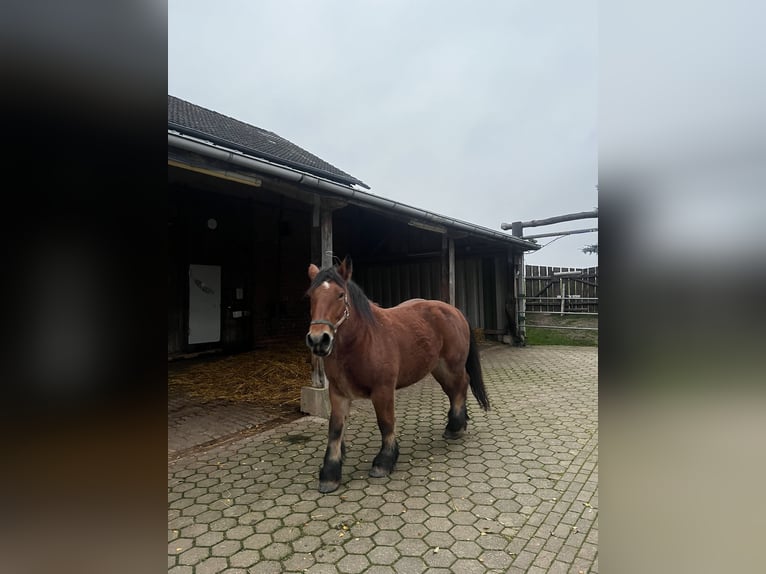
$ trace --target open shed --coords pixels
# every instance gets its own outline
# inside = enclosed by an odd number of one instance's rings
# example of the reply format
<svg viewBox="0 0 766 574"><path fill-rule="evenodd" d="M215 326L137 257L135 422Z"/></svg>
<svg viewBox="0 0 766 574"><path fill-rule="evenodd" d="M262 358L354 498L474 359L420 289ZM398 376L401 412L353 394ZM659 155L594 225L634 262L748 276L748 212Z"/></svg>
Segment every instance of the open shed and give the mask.
<svg viewBox="0 0 766 574"><path fill-rule="evenodd" d="M366 184L276 134L168 95L168 357L211 351L238 352L288 338L303 338L308 323L307 266L312 262L323 267L331 263L333 255L350 255L354 263L354 278L372 300L387 308L414 296L449 301L463 311L474 328L499 340L523 342L523 330L519 329L518 294L523 292L518 280L523 253L540 246L511 235L386 199L369 192Z"/></svg>

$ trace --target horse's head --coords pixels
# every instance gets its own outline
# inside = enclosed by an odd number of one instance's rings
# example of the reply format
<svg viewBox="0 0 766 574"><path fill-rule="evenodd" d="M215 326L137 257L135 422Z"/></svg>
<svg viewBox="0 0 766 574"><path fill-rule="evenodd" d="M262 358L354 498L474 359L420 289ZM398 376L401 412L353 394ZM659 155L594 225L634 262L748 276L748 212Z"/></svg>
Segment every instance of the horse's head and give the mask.
<svg viewBox="0 0 766 574"><path fill-rule="evenodd" d="M332 350L337 330L349 316L348 283L351 279L352 267L350 260L347 256L337 267L321 270L314 264L309 264L308 273L311 283L307 293L310 298L311 320L306 339L307 345L314 354L321 357L328 356Z"/></svg>

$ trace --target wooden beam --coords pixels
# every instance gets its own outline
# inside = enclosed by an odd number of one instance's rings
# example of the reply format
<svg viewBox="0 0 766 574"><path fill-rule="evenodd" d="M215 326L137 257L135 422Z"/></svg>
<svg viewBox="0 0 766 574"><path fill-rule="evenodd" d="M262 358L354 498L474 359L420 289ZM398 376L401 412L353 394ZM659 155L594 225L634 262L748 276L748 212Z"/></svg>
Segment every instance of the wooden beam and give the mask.
<svg viewBox="0 0 766 574"><path fill-rule="evenodd" d="M598 209L588 212L581 212L552 217L539 220L532 220L524 222L501 223L501 229L506 230L513 228L514 224L518 224L523 228L530 227L534 227L568 221L592 218L598 218Z"/></svg>
<svg viewBox="0 0 766 574"><path fill-rule="evenodd" d="M206 175L255 187L262 187L262 179L246 174L237 171L199 167L191 164L181 162L174 160L168 159L168 165L171 166Z"/></svg>
<svg viewBox="0 0 766 574"><path fill-rule="evenodd" d="M553 280L552 280L548 282L546 286L539 291L534 297L539 297L553 285Z"/></svg>

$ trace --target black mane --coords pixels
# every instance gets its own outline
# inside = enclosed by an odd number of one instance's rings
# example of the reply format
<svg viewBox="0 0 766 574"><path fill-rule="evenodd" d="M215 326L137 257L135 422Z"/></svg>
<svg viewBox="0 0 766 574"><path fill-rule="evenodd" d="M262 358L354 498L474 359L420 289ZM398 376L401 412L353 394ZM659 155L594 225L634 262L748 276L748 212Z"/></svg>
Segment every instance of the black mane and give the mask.
<svg viewBox="0 0 766 574"><path fill-rule="evenodd" d="M371 304L361 287L352 280L344 281L335 267L331 267L320 270L311 283L307 293L308 294L325 281L336 283L347 290L350 307L358 312L359 317L365 322L370 325L375 325L376 321L372 312Z"/></svg>

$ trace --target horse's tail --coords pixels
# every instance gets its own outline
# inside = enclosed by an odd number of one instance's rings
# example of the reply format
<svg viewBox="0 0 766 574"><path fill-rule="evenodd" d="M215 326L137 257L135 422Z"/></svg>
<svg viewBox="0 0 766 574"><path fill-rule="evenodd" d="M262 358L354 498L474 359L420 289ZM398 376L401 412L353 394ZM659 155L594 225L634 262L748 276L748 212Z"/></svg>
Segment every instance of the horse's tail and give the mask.
<svg viewBox="0 0 766 574"><path fill-rule="evenodd" d="M466 361L466 370L470 378L470 385L472 392L479 403L485 411L489 410L490 406L483 381L482 372L478 348L473 331L471 329L470 334L469 352Z"/></svg>

